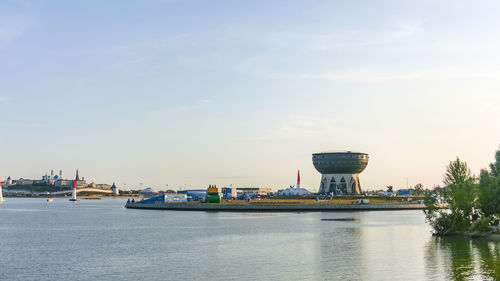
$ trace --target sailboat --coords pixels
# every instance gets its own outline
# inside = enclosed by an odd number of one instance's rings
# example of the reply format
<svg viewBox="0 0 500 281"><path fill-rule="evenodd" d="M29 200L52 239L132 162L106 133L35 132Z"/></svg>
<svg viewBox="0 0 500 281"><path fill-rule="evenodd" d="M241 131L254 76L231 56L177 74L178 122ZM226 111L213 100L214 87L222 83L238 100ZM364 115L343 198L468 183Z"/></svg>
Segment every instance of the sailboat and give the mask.
<svg viewBox="0 0 500 281"><path fill-rule="evenodd" d="M72 198L68 200L71 201L80 201L80 199L77 199L76 194L76 183L79 178L78 175L78 169L77 172L76 178L73 182Z"/></svg>
<svg viewBox="0 0 500 281"><path fill-rule="evenodd" d="M0 181L0 203L5 202L5 200L3 198L2 189L1 178Z"/></svg>

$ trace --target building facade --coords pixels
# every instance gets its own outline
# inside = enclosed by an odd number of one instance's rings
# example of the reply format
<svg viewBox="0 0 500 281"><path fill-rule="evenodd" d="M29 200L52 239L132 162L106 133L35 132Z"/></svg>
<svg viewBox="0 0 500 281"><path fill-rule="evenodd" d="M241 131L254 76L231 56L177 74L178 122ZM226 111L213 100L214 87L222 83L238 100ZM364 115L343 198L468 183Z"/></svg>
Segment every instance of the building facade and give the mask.
<svg viewBox="0 0 500 281"><path fill-rule="evenodd" d="M336 195L361 194L362 192L359 175L367 166L369 157L367 153L345 151L347 152L326 152L313 154L312 158L314 167L322 174L319 190L319 193L326 194L332 193Z"/></svg>
<svg viewBox="0 0 500 281"><path fill-rule="evenodd" d="M237 196L241 196L245 194L248 195L259 195L264 196L268 195L271 191L271 188L252 187L248 187L246 188L237 188L236 190Z"/></svg>

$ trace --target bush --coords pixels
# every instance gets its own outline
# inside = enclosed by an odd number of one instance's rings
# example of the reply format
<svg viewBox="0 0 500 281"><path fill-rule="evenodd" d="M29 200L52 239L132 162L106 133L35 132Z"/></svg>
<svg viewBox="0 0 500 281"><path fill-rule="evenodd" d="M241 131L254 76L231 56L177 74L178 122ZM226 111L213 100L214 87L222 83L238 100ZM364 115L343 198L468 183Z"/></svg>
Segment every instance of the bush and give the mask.
<svg viewBox="0 0 500 281"><path fill-rule="evenodd" d="M491 232L490 226L492 221L492 218L488 217L483 217L474 221L469 229L470 232L479 233L486 233Z"/></svg>

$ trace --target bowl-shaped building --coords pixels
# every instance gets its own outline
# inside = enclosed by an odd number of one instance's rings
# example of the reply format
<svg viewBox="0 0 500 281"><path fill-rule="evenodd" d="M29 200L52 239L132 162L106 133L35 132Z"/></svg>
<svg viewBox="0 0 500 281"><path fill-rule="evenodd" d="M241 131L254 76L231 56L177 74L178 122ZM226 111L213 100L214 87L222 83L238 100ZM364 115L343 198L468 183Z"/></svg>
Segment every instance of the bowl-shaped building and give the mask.
<svg viewBox="0 0 500 281"><path fill-rule="evenodd" d="M322 174L322 178L319 190L319 193L333 193L337 195L348 194L361 194L361 186L359 180L359 175L366 167L368 163L369 157L367 153L345 151L347 152L330 152L316 153L312 155L313 164L316 169Z"/></svg>

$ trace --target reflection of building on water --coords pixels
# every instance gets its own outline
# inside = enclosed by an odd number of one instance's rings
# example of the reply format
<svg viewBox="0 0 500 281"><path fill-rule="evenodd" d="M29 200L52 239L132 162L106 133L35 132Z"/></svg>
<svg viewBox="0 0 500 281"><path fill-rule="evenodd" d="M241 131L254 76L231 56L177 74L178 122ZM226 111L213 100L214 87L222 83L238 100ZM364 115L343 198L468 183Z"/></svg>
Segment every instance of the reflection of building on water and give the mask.
<svg viewBox="0 0 500 281"><path fill-rule="evenodd" d="M314 167L323 175L320 184L319 193L333 193L337 195L354 194L361 194L362 192L359 179L359 175L366 167L369 159L368 154L364 153L347 151L348 152L326 152L313 154L312 158Z"/></svg>
<svg viewBox="0 0 500 281"><path fill-rule="evenodd" d="M360 272L364 267L362 256L363 249L361 246L361 230L359 226L353 222L337 221L325 221L319 220L319 228L316 232L318 236L315 240L319 249L320 270L322 278L319 280L382 280L384 279L369 278L363 279ZM322 213L321 218L328 218L337 217L337 215L330 213Z"/></svg>

